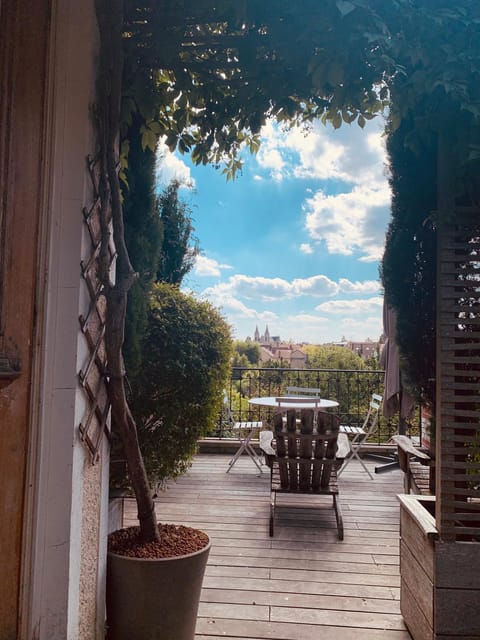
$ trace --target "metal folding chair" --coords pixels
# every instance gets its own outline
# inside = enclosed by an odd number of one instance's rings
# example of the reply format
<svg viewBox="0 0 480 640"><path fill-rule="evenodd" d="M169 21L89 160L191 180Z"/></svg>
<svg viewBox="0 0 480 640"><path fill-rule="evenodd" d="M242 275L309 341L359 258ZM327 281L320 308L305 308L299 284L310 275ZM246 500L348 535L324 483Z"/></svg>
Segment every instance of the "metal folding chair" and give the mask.
<svg viewBox="0 0 480 640"><path fill-rule="evenodd" d="M289 395L298 395L303 396L301 395L312 396L320 396L320 389L318 388L304 387L290 386L286 388L286 393Z"/></svg>
<svg viewBox="0 0 480 640"><path fill-rule="evenodd" d="M252 440L259 432L264 424L260 421L234 421L230 408L226 392L224 395L224 406L228 424L228 429L232 431L237 435L240 445L233 457L229 462L226 472L229 472L243 453L247 454L262 474L262 457L256 452L252 443Z"/></svg>
<svg viewBox="0 0 480 640"><path fill-rule="evenodd" d="M344 463L337 473L338 477L355 457L358 460L368 475L373 481L373 476L370 472L359 454L362 447L378 427L379 411L382 401L382 396L374 393L371 397L367 414L361 427L350 425L340 425L340 433L345 433L348 437L353 436L350 441L350 447L351 455L345 459Z"/></svg>

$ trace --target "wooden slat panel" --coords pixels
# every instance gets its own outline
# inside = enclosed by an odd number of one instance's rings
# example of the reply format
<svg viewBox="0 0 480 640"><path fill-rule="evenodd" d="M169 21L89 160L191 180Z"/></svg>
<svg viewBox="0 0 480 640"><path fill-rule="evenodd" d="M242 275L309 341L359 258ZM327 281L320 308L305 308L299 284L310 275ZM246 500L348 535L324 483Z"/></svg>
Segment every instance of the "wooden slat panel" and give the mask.
<svg viewBox="0 0 480 640"><path fill-rule="evenodd" d="M418 638L424 640L433 640L433 631L431 623L425 616L417 601L416 594L411 592L403 580L402 585L401 600L402 604L401 608L402 614L408 621L409 629L413 638Z"/></svg>
<svg viewBox="0 0 480 640"><path fill-rule="evenodd" d="M455 222L443 223L441 215L438 234L439 283L437 303L438 331L437 365L439 432L437 436L438 501L439 515L438 523L441 537L445 541L457 539L465 534L477 522L480 529L475 503L465 503L480 475L480 462L473 454L478 451L480 414L476 395L480 386L480 315L479 307L480 261L480 229L477 216L479 210L462 208L449 218ZM472 443L473 447L462 447Z"/></svg>
<svg viewBox="0 0 480 640"><path fill-rule="evenodd" d="M426 572L423 563L424 558L421 556L415 556L402 539L400 552L401 558L402 589L407 585L426 619L431 624L433 621L434 599L433 582ZM431 553L432 558L433 560L433 553Z"/></svg>

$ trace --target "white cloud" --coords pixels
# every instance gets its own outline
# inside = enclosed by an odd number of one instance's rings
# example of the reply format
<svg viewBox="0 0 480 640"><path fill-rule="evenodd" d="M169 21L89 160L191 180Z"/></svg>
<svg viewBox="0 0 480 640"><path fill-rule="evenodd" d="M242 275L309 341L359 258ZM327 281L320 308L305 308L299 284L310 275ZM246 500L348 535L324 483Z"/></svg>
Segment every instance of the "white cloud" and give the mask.
<svg viewBox="0 0 480 640"><path fill-rule="evenodd" d="M303 296L311 298L332 297L340 293L357 295L377 293L381 290L378 281L369 280L353 282L342 277L338 283L323 275L318 275L306 278L297 278L290 281L278 278L257 277L237 274L229 277L228 281L222 282L205 289L201 294L211 299L217 300L223 305L222 300L232 298L237 299L254 300L265 303L286 300L292 300ZM316 307L317 310L332 313L366 313L370 309L381 308L383 297L377 296L366 299L344 300L331 300L323 303ZM218 275L213 271L228 267L228 265L221 265L215 261L199 256L205 264L205 275Z"/></svg>
<svg viewBox="0 0 480 640"><path fill-rule="evenodd" d="M281 180L283 176L283 169L285 165L282 155L279 149L274 149L270 144L265 144L260 147L257 158L259 163L264 169L268 169L272 178L277 181Z"/></svg>
<svg viewBox="0 0 480 640"><path fill-rule="evenodd" d="M339 289L339 285L324 275L319 275L301 279L295 279L290 282L280 278L268 278L261 276L256 277L237 274L225 281L205 290L203 294L207 296L231 296L242 297L246 299L254 299L265 302L271 302L276 300L289 299L301 296L313 296L318 297L335 295Z"/></svg>
<svg viewBox="0 0 480 640"><path fill-rule="evenodd" d="M311 238L317 242L324 241L329 252L338 254L351 255L356 251L363 252L362 259L366 261L380 260L383 250L385 233L385 229L389 213L390 193L386 184L376 189L366 185L354 187L351 192L334 195L327 195L321 190L305 201L304 208L306 212L306 228Z"/></svg>
<svg viewBox="0 0 480 640"><path fill-rule="evenodd" d="M339 291L343 293L355 293L370 294L379 292L381 289L381 283L377 280L367 280L362 282L358 281L354 282L344 278L340 278L339 283Z"/></svg>
<svg viewBox="0 0 480 640"><path fill-rule="evenodd" d="M322 275L318 275L302 279L294 279L292 283L293 294L296 295L323 296L336 294L338 290L338 285L326 276Z"/></svg>
<svg viewBox="0 0 480 640"><path fill-rule="evenodd" d="M198 254L195 261L194 271L195 275L200 276L209 276L216 277L221 275L221 271L227 269L233 268L229 265L220 263L214 259L213 259L201 254Z"/></svg>
<svg viewBox="0 0 480 640"><path fill-rule="evenodd" d="M308 243L302 243L300 246L300 251L305 254L313 254L314 251L312 245Z"/></svg>
<svg viewBox="0 0 480 640"><path fill-rule="evenodd" d="M312 179L327 183L305 200L303 208L306 214L306 229L314 243L325 242L328 252L349 255L358 253L361 261L370 262L379 260L383 252L384 234L389 215L390 193L385 173L386 155L383 134L383 120L378 118L368 122L363 130L356 124L344 125L335 131L331 125L324 126L318 121L312 124L308 131L296 126L286 132L269 120L262 130L262 144L257 159L259 165L276 181L289 178ZM335 194L331 193L331 180L336 181ZM301 250L309 246L313 249L312 243L303 243Z"/></svg>
<svg viewBox="0 0 480 640"><path fill-rule="evenodd" d="M158 145L157 152L156 180L159 185L163 187L167 185L173 180L177 180L183 185L188 185L189 188L195 188L195 182L191 175L190 169L177 154L170 152L163 140L160 140Z"/></svg>
<svg viewBox="0 0 480 640"><path fill-rule="evenodd" d="M270 119L262 129L261 134L261 145L256 157L257 162L261 169L269 171L270 178L279 181L289 173L286 163L283 158L284 144L284 133Z"/></svg>
<svg viewBox="0 0 480 640"><path fill-rule="evenodd" d="M367 299L345 300L334 300L325 302L315 307L316 310L324 313L350 315L360 315L371 314L378 311L381 311L383 304L383 298L379 296Z"/></svg>
<svg viewBox="0 0 480 640"><path fill-rule="evenodd" d="M242 297L248 299L255 299L263 301L270 301L292 296L292 284L285 280L278 278L253 277L239 274L230 277L228 281L219 284L205 290L203 293L208 296L231 296Z"/></svg>
<svg viewBox="0 0 480 640"><path fill-rule="evenodd" d="M213 305L218 307L221 311L236 324L236 321L244 319L261 322L276 322L278 319L278 315L270 310L260 311L250 307L237 298L229 294L224 292L219 288L212 288L206 290L202 293L201 297L209 300Z"/></svg>
<svg viewBox="0 0 480 640"><path fill-rule="evenodd" d="M282 129L272 121L268 121L261 131L262 144L256 159L263 169L271 171L271 176L278 180L285 177L312 178L323 180L335 179L349 184L384 183L385 146L383 136L383 120L378 118L368 122L363 130L357 124L345 125L336 130L328 123L325 127L317 120L307 128L296 126L287 130Z"/></svg>

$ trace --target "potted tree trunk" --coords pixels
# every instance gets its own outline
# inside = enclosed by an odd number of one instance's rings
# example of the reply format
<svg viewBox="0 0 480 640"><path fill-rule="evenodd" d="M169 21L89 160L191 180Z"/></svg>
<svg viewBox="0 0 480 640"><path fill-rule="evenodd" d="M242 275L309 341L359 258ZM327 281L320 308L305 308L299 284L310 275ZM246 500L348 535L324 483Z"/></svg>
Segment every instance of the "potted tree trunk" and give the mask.
<svg viewBox="0 0 480 640"><path fill-rule="evenodd" d="M150 308L147 318L147 329L142 342L142 367L131 383L130 406L136 421L139 441L148 478L154 490L159 491L166 480L182 474L187 468L198 441L217 422L224 387L230 366L232 344L228 325L210 304L183 293L175 286L165 283L154 285L150 300ZM197 612L204 571L211 543L205 533L190 527L163 523L158 525L161 543L142 542L140 527L133 527L113 532L109 537L107 569L107 615L108 637L117 640L130 638L191 640L194 635Z"/></svg>

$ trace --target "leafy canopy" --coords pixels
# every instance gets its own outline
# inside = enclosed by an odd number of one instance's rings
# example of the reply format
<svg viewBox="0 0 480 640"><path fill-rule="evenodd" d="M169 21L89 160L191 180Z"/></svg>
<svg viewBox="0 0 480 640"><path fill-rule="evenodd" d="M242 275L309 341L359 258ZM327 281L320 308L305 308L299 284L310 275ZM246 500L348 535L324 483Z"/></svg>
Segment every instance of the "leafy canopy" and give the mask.
<svg viewBox="0 0 480 640"><path fill-rule="evenodd" d="M386 93L376 89L383 79L383 72L371 63L373 34L386 36L385 27L365 1L302 0L301 4L284 0L269 2L218 0L188 0L184 2L151 0L142 3L127 1L124 40L126 62L124 88L123 116L126 122L138 108L146 117L143 132L144 144L154 148L159 135L164 135L169 148L191 153L194 162L218 164L227 158L226 175L233 176L239 165L236 155L243 145L255 152L259 147L258 133L268 117L275 117L279 122L304 123L319 118L331 121L336 128L343 122L357 121L360 126L382 109Z"/></svg>
<svg viewBox="0 0 480 640"><path fill-rule="evenodd" d="M366 368L364 360L357 354L348 348L332 345L305 345L303 348L307 355L307 368L312 369L328 369L351 370L361 370Z"/></svg>
<svg viewBox="0 0 480 640"><path fill-rule="evenodd" d="M144 117L142 132L143 144L154 150L159 136L165 136L169 148L191 153L195 163L225 163L226 178L233 177L241 165L237 155L242 146L253 152L258 151L260 130L267 118L276 118L279 122L304 124L318 118L337 126L355 121L361 126L389 105L389 116L395 128L422 104L422 113L415 113L430 126L440 126L457 110L468 111L475 120L479 119L480 65L480 4L474 0L361 0L266 0L262 3L255 0L147 0L143 2L125 0L124 36L125 68L122 118L127 127L135 111Z"/></svg>
<svg viewBox="0 0 480 640"><path fill-rule="evenodd" d="M259 344L250 340L248 341L234 340L233 345L234 353L233 366L241 367L258 366L260 358L260 348Z"/></svg>

